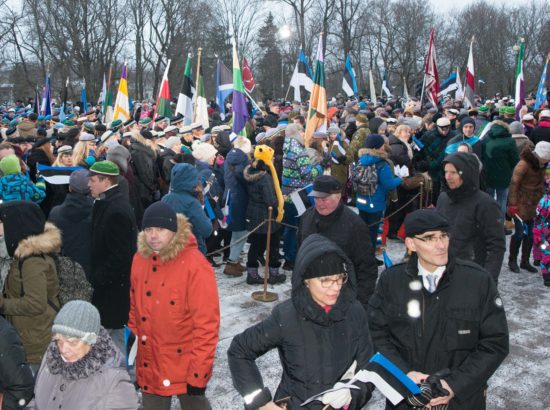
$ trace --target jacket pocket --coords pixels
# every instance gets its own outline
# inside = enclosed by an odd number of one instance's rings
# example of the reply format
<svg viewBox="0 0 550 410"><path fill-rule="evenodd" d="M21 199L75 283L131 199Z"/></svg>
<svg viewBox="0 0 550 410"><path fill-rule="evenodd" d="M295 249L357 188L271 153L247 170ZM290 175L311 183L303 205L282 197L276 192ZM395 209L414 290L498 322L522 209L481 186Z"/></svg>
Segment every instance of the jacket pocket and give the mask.
<svg viewBox="0 0 550 410"><path fill-rule="evenodd" d="M185 354L183 346L167 346L159 347L159 372L160 382L166 387L179 383L185 383L187 382L186 378L189 364L189 353Z"/></svg>
<svg viewBox="0 0 550 410"><path fill-rule="evenodd" d="M446 335L447 347L449 351L458 350L472 350L476 345L479 339L479 312L474 309L460 308L451 308L446 311L447 324L446 322Z"/></svg>

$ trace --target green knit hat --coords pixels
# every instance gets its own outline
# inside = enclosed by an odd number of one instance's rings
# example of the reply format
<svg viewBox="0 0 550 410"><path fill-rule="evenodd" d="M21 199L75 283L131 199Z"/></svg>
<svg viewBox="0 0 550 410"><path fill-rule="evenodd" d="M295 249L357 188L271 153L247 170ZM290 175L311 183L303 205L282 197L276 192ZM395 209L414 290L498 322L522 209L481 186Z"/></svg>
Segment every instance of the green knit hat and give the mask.
<svg viewBox="0 0 550 410"><path fill-rule="evenodd" d="M143 126L145 126L151 123L152 121L150 117L147 117L140 119L139 124Z"/></svg>
<svg viewBox="0 0 550 410"><path fill-rule="evenodd" d="M515 107L509 106L505 106L504 109L504 113L507 114L515 114L516 112L516 111Z"/></svg>
<svg viewBox="0 0 550 410"><path fill-rule="evenodd" d="M20 174L21 173L21 169L20 162L17 156L13 155L9 155L5 157L0 161L0 170L2 171L3 175Z"/></svg>
<svg viewBox="0 0 550 410"><path fill-rule="evenodd" d="M481 112L485 113L489 111L489 108L485 105L481 105L478 109L479 112Z"/></svg>
<svg viewBox="0 0 550 410"><path fill-rule="evenodd" d="M101 161L94 163L90 169L90 172L93 174L109 176L119 176L119 170L118 166L114 163L110 161L106 161Z"/></svg>
<svg viewBox="0 0 550 410"><path fill-rule="evenodd" d="M122 120L118 119L111 122L110 127L111 130L115 130L122 125Z"/></svg>

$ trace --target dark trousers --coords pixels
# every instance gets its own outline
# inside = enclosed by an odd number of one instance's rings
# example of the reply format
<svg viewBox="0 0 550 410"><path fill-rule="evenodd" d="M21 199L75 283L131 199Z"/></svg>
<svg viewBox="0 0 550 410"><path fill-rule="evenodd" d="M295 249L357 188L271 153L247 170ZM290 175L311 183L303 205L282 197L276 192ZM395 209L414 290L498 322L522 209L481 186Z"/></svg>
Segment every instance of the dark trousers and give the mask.
<svg viewBox="0 0 550 410"><path fill-rule="evenodd" d="M161 396L142 392L142 398L143 410L170 410L171 406L172 396ZM205 396L178 395L178 397L180 404L182 410L212 410L208 400Z"/></svg>
<svg viewBox="0 0 550 410"><path fill-rule="evenodd" d="M417 190L409 191L402 189L398 188L397 190L398 200L395 202L391 202L386 212L386 215L390 215L389 220L388 218L389 224L388 235L391 236L397 235L399 229L403 223L405 218L407 214L413 211L417 208L416 200L403 207L413 196L417 194ZM400 210L397 212L395 211Z"/></svg>
<svg viewBox="0 0 550 410"><path fill-rule="evenodd" d="M297 209L293 203L284 202L284 211L283 222L290 225L296 226L296 228L284 227L283 240L283 251L285 260L289 262L294 263L297 253L297 227L299 223L299 219Z"/></svg>
<svg viewBox="0 0 550 410"><path fill-rule="evenodd" d="M258 257L262 256L266 250L267 240L267 234L257 233L252 233L248 239L250 245L247 258L247 267L257 268L259 266ZM269 267L280 268L279 254L280 229L271 233L270 244L270 254Z"/></svg>
<svg viewBox="0 0 550 410"><path fill-rule="evenodd" d="M371 213L360 211L359 215L367 225L369 230L371 242L372 242L373 248L376 252L377 243L377 239L379 227L382 222L384 212L380 211Z"/></svg>
<svg viewBox="0 0 550 410"><path fill-rule="evenodd" d="M206 241L207 253L210 253L222 247L222 241L224 246L229 246L231 239L231 231L224 229L219 228L217 231L217 235L211 234L209 238ZM228 258L230 253L230 249L229 247L223 251L224 258Z"/></svg>

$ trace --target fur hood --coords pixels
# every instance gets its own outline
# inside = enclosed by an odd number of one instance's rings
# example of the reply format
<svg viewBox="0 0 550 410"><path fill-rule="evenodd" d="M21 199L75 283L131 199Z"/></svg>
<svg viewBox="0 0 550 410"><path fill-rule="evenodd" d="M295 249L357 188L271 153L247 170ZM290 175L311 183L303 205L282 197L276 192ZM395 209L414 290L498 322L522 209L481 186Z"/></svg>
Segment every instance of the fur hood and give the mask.
<svg viewBox="0 0 550 410"><path fill-rule="evenodd" d="M187 218L182 214L177 213L177 222L178 226L176 234L168 246L161 250L158 254L161 261L166 262L175 259L180 252L189 244L191 238L192 230L191 224L189 223ZM153 256L154 252L149 246L146 241L144 232L143 231L138 234L138 253L143 257L147 259Z"/></svg>
<svg viewBox="0 0 550 410"><path fill-rule="evenodd" d="M250 183L256 182L260 180L265 174L266 176L267 171L254 168L250 165L248 165L244 168L243 172L243 176L246 181Z"/></svg>
<svg viewBox="0 0 550 410"><path fill-rule="evenodd" d="M15 251L14 256L21 259L34 255L51 254L56 254L60 252L62 243L60 230L56 226L51 223L47 222L43 232L39 234L30 236L20 241Z"/></svg>
<svg viewBox="0 0 550 410"><path fill-rule="evenodd" d="M367 148L360 148L358 152L358 157L360 157L366 154L386 160L388 159L388 156L387 152L383 151L379 151Z"/></svg>

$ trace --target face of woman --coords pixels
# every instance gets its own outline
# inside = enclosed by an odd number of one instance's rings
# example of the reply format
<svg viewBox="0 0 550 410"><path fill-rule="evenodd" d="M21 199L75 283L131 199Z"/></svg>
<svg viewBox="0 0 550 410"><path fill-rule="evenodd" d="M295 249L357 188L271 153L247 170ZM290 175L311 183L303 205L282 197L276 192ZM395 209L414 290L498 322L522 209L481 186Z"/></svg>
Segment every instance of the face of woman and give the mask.
<svg viewBox="0 0 550 410"><path fill-rule="evenodd" d="M91 349L91 345L84 342L79 339L72 337L68 337L57 333L54 337L60 354L65 361L71 363L75 362L83 358Z"/></svg>
<svg viewBox="0 0 550 410"><path fill-rule="evenodd" d="M309 290L312 299L322 307L335 305L342 287L347 280L347 276L346 272L341 274L331 275L317 278L307 279L305 281L306 286Z"/></svg>
<svg viewBox="0 0 550 410"><path fill-rule="evenodd" d="M72 156L69 154L62 154L59 161L63 166L67 166L68 167L73 165Z"/></svg>

